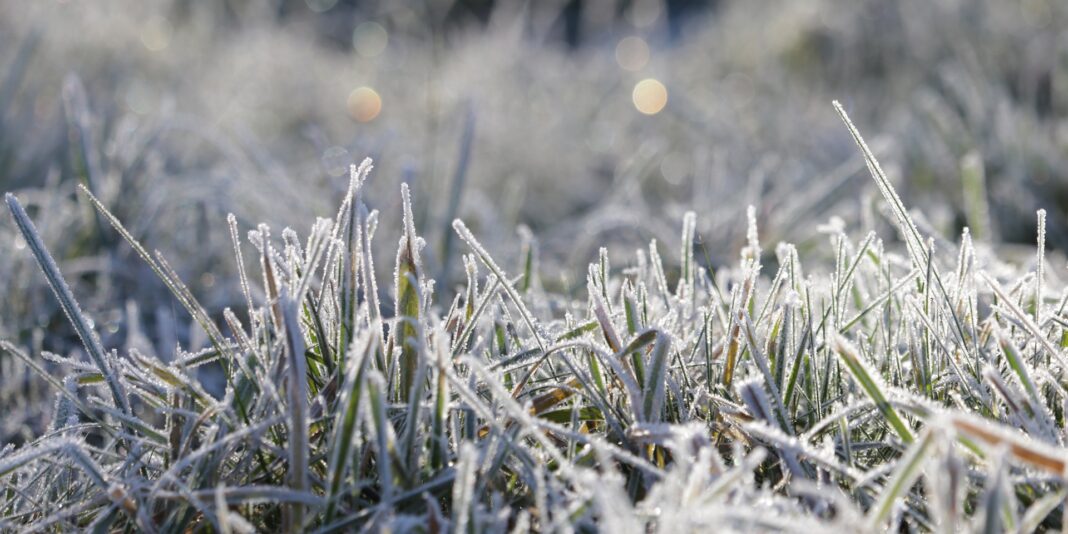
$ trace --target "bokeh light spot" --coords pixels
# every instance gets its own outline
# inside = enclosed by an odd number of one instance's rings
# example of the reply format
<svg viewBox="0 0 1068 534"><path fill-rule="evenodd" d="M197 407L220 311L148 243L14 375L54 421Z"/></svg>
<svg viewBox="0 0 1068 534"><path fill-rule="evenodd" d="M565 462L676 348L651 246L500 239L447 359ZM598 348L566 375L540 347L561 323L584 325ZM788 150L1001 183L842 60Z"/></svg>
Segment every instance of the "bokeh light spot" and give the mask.
<svg viewBox="0 0 1068 534"><path fill-rule="evenodd" d="M376 57L384 51L388 43L388 33L383 26L375 22L364 22L357 26L353 32L353 44L354 48L359 55L365 58L371 58Z"/></svg>
<svg viewBox="0 0 1068 534"><path fill-rule="evenodd" d="M333 146L326 149L321 158L321 163L325 172L330 176L335 177L341 176L347 173L349 165L353 160L349 153L344 147L337 146Z"/></svg>
<svg viewBox="0 0 1068 534"><path fill-rule="evenodd" d="M336 6L337 0L305 0L309 8L313 11L317 13L322 13L327 11Z"/></svg>
<svg viewBox="0 0 1068 534"><path fill-rule="evenodd" d="M359 122L368 122L375 119L381 111L382 105L382 101L379 95L374 89L365 86L354 89L349 95L347 101L347 110L350 116L355 120Z"/></svg>
<svg viewBox="0 0 1068 534"><path fill-rule="evenodd" d="M674 185L682 183L691 171L690 157L684 152L673 151L664 156L660 164L660 168L661 174L665 180Z"/></svg>
<svg viewBox="0 0 1068 534"><path fill-rule="evenodd" d="M635 85L632 95L634 105L639 112L648 115L653 115L658 113L666 106L668 97L667 89L664 84L657 80L652 78L648 78L642 80Z"/></svg>
<svg viewBox="0 0 1068 534"><path fill-rule="evenodd" d="M168 20L159 16L153 16L145 22L140 33L140 38L144 46L149 50L155 52L165 50L170 42L172 34L172 28Z"/></svg>
<svg viewBox="0 0 1068 534"><path fill-rule="evenodd" d="M643 68L648 62L650 58L650 50L645 40L636 36L629 36L620 40L615 49L615 56L618 64L623 68L630 71L637 71Z"/></svg>
<svg viewBox="0 0 1068 534"><path fill-rule="evenodd" d="M155 106L155 98L152 89L146 84L138 80L133 80L126 88L124 96L125 103L128 109L138 114L148 114Z"/></svg>
<svg viewBox="0 0 1068 534"><path fill-rule="evenodd" d="M662 11L661 0L636 0L631 5L626 14L630 22L637 28L645 28L651 26L660 18Z"/></svg>

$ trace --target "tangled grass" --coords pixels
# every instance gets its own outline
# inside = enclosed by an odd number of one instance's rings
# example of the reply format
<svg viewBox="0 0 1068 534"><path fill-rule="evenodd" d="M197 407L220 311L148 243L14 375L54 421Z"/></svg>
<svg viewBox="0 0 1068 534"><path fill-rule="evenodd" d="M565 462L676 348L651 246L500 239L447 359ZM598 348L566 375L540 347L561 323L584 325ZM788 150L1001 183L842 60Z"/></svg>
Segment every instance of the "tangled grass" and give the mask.
<svg viewBox="0 0 1068 534"><path fill-rule="evenodd" d="M1034 270L1004 264L965 231L956 246L923 235L857 130L837 103L887 207L904 249L897 253L873 232L858 239L840 225L827 225L832 261L806 271L794 246L780 243L772 254L763 252L754 211L750 209L746 244L736 265L713 272L695 258L697 216L683 216L678 272L667 268L655 240L624 269L611 267L606 249L589 267L583 299L545 290L538 277L537 242L528 236L510 274L459 219L452 227L469 252L462 257L467 279L448 302L424 269L408 186L401 186L402 225L391 291L379 285L373 262L379 213L364 202L371 161L355 167L335 218L318 219L304 239L287 227L277 239L265 223L247 232L247 245L233 216L228 225L244 307L212 317L160 252L150 253L84 185L79 192L164 284L211 342L206 350L179 353L169 364L133 348L121 352L104 347L18 198L5 198L15 222L83 346L85 359L30 353L6 340L0 346L54 388L55 414L46 434L0 453L0 528L23 531L342 531L355 529L413 531L784 531L835 530L1024 531L1061 526L1065 500L1068 316L1068 291L1045 266L1044 212L1039 212ZM197 368L218 364L226 382L221 398L206 391Z"/></svg>

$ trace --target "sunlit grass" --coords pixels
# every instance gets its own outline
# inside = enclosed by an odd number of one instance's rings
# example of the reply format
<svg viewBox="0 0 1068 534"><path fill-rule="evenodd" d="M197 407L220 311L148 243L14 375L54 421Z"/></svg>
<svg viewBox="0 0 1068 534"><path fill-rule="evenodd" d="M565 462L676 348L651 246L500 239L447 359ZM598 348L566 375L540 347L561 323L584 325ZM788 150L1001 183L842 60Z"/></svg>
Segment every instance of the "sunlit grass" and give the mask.
<svg viewBox="0 0 1068 534"><path fill-rule="evenodd" d="M775 272L766 271L755 210L750 209L746 245L736 266L713 274L695 255L698 214L683 216L679 272L668 275L654 244L627 269L612 268L605 250L589 268L584 295L559 314L549 302L561 299L535 283L537 260L527 256L519 273L508 273L462 220L452 226L471 254L463 256L467 277L451 301L439 301L440 289L424 270L409 189L399 191L403 225L392 284L379 284L373 264L378 213L365 204L371 162L352 167L349 188L334 219L320 219L302 240L288 228L276 239L264 223L247 233L255 253L248 257L236 217L228 220L245 305L216 322L159 253L151 254L86 186L79 192L152 269L210 339L210 348L165 363L137 353L104 348L19 199L9 194L6 202L24 240L81 340L90 363L48 354L31 354L4 340L0 349L25 364L56 390L56 419L48 434L0 456L1 523L8 529L289 531L404 530L427 524L458 530L592 528L777 530L838 529L994 530L1058 525L1064 490L1066 467L1062 342L1067 321L1044 295L1058 291L1038 272L994 275L979 263L969 241L940 256L932 250L859 133L838 105L906 243L904 256L873 233L856 242L843 230L830 236L837 259L829 271L804 271L794 248L778 246ZM195 369L216 362L227 380L223 396L214 398L202 388ZM67 364L67 375L53 377L40 358ZM387 308L377 296L387 286L395 299Z"/></svg>

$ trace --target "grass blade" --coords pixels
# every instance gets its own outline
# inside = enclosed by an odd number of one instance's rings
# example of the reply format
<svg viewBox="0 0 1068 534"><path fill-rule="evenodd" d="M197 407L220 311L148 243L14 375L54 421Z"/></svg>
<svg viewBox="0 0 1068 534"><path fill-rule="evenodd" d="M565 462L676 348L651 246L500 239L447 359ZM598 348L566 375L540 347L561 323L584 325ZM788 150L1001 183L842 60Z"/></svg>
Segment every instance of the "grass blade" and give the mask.
<svg viewBox="0 0 1068 534"><path fill-rule="evenodd" d="M108 362L108 357L101 343L89 321L84 315L71 290L63 278L55 261L43 243L32 221L14 195L8 192L5 196L6 203L19 230L44 274L53 293L76 332L92 362L96 365L106 380L116 406L128 416L131 412L129 402L122 385Z"/></svg>
<svg viewBox="0 0 1068 534"><path fill-rule="evenodd" d="M842 336L835 336L834 341L835 350L854 378L880 411L897 434L906 443L912 443L914 438L909 428L889 402L878 379L868 368L862 360L858 350Z"/></svg>

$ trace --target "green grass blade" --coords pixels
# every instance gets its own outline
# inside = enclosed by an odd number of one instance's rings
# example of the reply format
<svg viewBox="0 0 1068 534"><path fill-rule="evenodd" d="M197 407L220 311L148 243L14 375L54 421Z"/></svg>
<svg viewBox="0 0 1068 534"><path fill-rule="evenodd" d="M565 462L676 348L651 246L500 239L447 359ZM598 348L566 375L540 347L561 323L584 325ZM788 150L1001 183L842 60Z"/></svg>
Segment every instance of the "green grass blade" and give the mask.
<svg viewBox="0 0 1068 534"><path fill-rule="evenodd" d="M862 360L858 350L842 336L834 336L834 349L860 386L875 404L877 408L901 439L906 443L912 443L914 438L909 428L889 402L878 379L868 368Z"/></svg>

